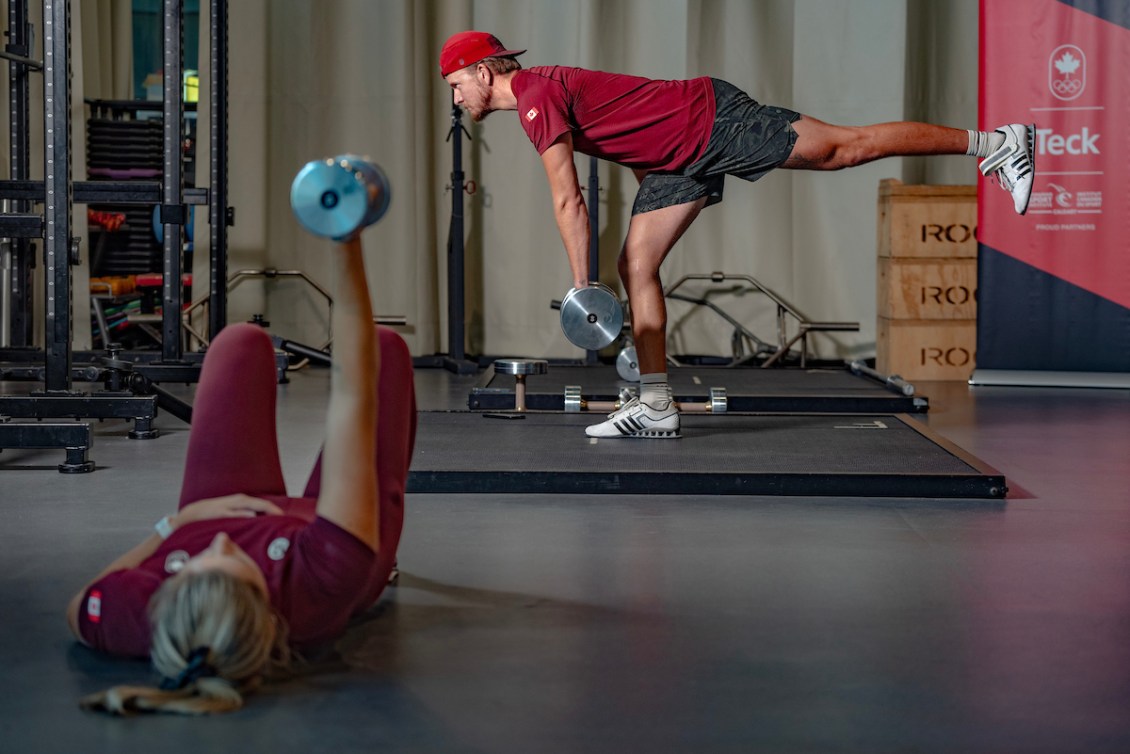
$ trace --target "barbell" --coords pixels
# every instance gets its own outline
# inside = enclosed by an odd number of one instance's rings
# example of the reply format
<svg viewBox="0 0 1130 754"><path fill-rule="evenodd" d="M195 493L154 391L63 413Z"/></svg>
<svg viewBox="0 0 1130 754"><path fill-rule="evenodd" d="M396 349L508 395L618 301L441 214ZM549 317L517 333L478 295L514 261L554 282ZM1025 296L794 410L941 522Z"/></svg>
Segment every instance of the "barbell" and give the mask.
<svg viewBox="0 0 1130 754"><path fill-rule="evenodd" d="M582 397L582 388L578 385L567 385L564 392L564 409L566 413L578 413L584 411L607 413L614 412L622 407L624 400L610 401L600 401L588 400ZM727 392L724 387L710 388L709 400L705 402L677 402L676 406L680 412L689 413L705 413L722 414L728 412L728 401Z"/></svg>
<svg viewBox="0 0 1130 754"><path fill-rule="evenodd" d="M299 171L292 184L290 198L292 209L300 224L313 234L337 240L344 240L380 220L387 210L391 199L391 189L388 179L379 166L357 155L346 154L331 158L309 162Z"/></svg>

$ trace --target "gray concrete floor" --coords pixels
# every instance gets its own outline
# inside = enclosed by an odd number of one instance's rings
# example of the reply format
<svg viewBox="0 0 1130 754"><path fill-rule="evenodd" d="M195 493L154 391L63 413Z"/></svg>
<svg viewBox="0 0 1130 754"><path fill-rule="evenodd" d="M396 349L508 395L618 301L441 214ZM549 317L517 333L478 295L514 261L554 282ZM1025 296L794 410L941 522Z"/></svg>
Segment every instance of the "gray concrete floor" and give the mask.
<svg viewBox="0 0 1130 754"><path fill-rule="evenodd" d="M175 506L188 427L163 414L159 440L130 441L123 422L98 425L92 475L60 476L58 450L0 452L0 505L9 524L0 553L0 750L13 752L192 751L742 752L1127 752L1130 741L1130 392L970 387L938 382L918 387L932 400L928 425L1006 474L1013 493L1001 502L834 498L412 495L401 552L402 581L325 656L315 659L288 683L264 689L236 714L203 720L168 717L120 720L80 712L78 696L113 684L150 680L146 664L102 658L73 643L62 618L66 601L99 567L146 535L155 521ZM290 485L299 487L318 448L327 380L324 370L296 374L280 394L281 445ZM416 378L422 411L465 407L469 379L421 369Z"/></svg>

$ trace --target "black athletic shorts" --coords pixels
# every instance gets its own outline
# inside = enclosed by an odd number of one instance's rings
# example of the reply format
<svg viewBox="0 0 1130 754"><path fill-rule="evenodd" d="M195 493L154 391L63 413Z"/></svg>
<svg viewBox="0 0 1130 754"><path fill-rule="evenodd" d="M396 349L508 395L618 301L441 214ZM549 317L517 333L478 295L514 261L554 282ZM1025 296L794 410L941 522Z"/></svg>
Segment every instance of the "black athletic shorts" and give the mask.
<svg viewBox="0 0 1130 754"><path fill-rule="evenodd" d="M641 183L631 211L634 215L707 197L706 207L721 202L725 175L732 175L748 181L755 181L784 162L792 152L797 136L791 124L800 118L800 114L784 108L762 105L728 82L712 78L716 105L716 117L706 149L698 161L679 171L647 174Z"/></svg>

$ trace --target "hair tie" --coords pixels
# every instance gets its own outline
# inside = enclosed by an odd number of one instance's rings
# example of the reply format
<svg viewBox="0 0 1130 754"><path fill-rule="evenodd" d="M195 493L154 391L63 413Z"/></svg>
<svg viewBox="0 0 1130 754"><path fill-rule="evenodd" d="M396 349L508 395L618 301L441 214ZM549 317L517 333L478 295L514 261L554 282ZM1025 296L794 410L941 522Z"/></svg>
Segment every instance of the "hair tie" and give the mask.
<svg viewBox="0 0 1130 754"><path fill-rule="evenodd" d="M181 670L175 678L164 678L160 685L160 689L169 691L182 689L202 677L211 677L217 675L214 667L208 663L206 659L210 652L210 648L206 646L195 648L188 656L185 668Z"/></svg>

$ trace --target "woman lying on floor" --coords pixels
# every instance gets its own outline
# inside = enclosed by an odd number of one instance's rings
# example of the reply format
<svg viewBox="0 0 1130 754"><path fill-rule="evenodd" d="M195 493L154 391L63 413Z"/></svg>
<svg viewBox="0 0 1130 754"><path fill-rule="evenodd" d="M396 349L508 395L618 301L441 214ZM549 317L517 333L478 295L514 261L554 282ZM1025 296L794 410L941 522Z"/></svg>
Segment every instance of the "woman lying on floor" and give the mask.
<svg viewBox="0 0 1130 754"><path fill-rule="evenodd" d="M323 643L342 634L350 617L372 605L388 581L402 529L404 490L414 439L416 417L411 359L404 341L392 331L374 327L360 241L354 238L332 248L336 292L332 323L335 341L325 445L301 498L287 498L279 457L275 425L276 379L273 346L262 328L242 323L225 328L209 347L199 382L178 512L159 521L155 533L112 563L70 601L66 618L79 640L95 649L122 656L149 657L162 679L159 688L120 686L83 698L82 706L126 715L141 710L201 714L239 709L245 695L289 664L290 648Z"/></svg>

